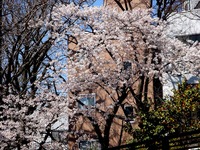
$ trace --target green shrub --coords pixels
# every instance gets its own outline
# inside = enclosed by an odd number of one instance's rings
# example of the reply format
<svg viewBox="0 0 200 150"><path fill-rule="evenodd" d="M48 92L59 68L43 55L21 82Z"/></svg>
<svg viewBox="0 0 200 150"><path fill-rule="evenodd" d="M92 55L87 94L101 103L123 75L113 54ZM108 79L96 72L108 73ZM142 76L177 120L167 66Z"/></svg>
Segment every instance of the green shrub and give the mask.
<svg viewBox="0 0 200 150"><path fill-rule="evenodd" d="M189 85L185 82L184 82L178 86L178 90L175 90L173 96L166 100L163 100L163 102L156 110L152 110L147 114L142 113L142 111L140 115L141 117L140 129L139 129L132 131L134 139L134 141L141 141L148 140L157 139L171 133L177 132L177 133L194 130L200 128L200 117L199 119L200 113L199 115L200 109L200 84L193 85Z"/></svg>

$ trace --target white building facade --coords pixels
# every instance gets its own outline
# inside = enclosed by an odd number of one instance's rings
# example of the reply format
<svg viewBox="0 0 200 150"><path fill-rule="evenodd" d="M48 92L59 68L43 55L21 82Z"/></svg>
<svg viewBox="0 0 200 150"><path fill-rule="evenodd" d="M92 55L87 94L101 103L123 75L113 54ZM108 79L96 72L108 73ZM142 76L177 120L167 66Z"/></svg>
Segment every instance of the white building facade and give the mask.
<svg viewBox="0 0 200 150"><path fill-rule="evenodd" d="M200 0L186 0L183 5L183 11L179 13L175 13L171 15L172 16L168 19L169 23L169 27L168 34L171 37L176 37L182 41L187 43L189 44L193 44L196 42L200 42ZM163 74L164 80L163 91L163 95L164 97L169 96L173 94L173 89L177 89L178 88L178 84L182 82L185 78L187 80L188 84L196 84L199 82L200 78L195 76L191 74L181 74L171 75L170 73Z"/></svg>

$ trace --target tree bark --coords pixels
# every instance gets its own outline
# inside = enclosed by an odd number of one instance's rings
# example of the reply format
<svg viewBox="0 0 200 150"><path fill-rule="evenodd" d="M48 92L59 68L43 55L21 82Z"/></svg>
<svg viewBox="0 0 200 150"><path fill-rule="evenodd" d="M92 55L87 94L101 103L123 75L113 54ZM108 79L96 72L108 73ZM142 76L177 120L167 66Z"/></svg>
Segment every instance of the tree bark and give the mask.
<svg viewBox="0 0 200 150"><path fill-rule="evenodd" d="M3 102L2 103L3 89L2 82L3 78L2 76L3 72L2 63L3 56L2 58L3 51L2 53L3 49L2 46L3 44L3 40L2 42L3 38L2 35L3 37L2 30L2 22L3 24L2 19L2 13L3 9L2 11L3 7L3 0L0 0L0 106Z"/></svg>

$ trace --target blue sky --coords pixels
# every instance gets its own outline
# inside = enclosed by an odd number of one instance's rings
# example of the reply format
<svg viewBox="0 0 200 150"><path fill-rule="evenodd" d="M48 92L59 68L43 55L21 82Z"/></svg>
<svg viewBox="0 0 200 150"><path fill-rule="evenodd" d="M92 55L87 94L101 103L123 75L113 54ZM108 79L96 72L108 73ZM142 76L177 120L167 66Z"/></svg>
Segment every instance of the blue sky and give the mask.
<svg viewBox="0 0 200 150"><path fill-rule="evenodd" d="M103 4L103 0L96 0L96 3L95 1L94 6L102 6Z"/></svg>

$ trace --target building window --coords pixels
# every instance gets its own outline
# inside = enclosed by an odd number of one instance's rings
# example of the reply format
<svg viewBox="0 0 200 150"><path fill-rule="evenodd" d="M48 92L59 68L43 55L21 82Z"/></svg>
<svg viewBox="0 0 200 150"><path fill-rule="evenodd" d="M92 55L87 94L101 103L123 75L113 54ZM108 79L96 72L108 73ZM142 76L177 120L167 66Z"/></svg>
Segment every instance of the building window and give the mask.
<svg viewBox="0 0 200 150"><path fill-rule="evenodd" d="M197 41L200 42L200 35L198 34L196 34L194 35L181 36L177 36L177 38L183 42L188 44L192 44Z"/></svg>
<svg viewBox="0 0 200 150"><path fill-rule="evenodd" d="M197 41L200 42L200 35L198 34L194 35L190 35L189 37L189 40L191 40L195 42Z"/></svg>
<svg viewBox="0 0 200 150"><path fill-rule="evenodd" d="M88 106L95 106L95 94L93 93L91 94L83 94L79 95L78 108L83 109L85 109L87 105Z"/></svg>
<svg viewBox="0 0 200 150"><path fill-rule="evenodd" d="M126 117L130 117L133 116L133 107L130 105L124 107L124 112L126 116Z"/></svg>
<svg viewBox="0 0 200 150"><path fill-rule="evenodd" d="M132 63L129 61L124 61L122 65L123 65L121 70L121 74L122 73L124 74L122 76L125 78L123 79L129 80L131 75L130 72L131 74L132 67Z"/></svg>
<svg viewBox="0 0 200 150"><path fill-rule="evenodd" d="M136 120L135 119L135 114L134 116L133 106L129 105L125 105L127 106L124 106L124 113L128 122Z"/></svg>
<svg viewBox="0 0 200 150"><path fill-rule="evenodd" d="M63 130L52 130L51 134L52 132L52 138L56 141L65 143L66 142L65 138L65 134L64 133L68 131L66 130L61 131Z"/></svg>
<svg viewBox="0 0 200 150"><path fill-rule="evenodd" d="M124 61L123 64L123 70L130 70L132 67L132 65L130 61Z"/></svg>
<svg viewBox="0 0 200 150"><path fill-rule="evenodd" d="M98 141L97 140L85 141L87 140L83 140L79 142L79 150L94 150L92 149L96 150L100 150L100 145Z"/></svg>

